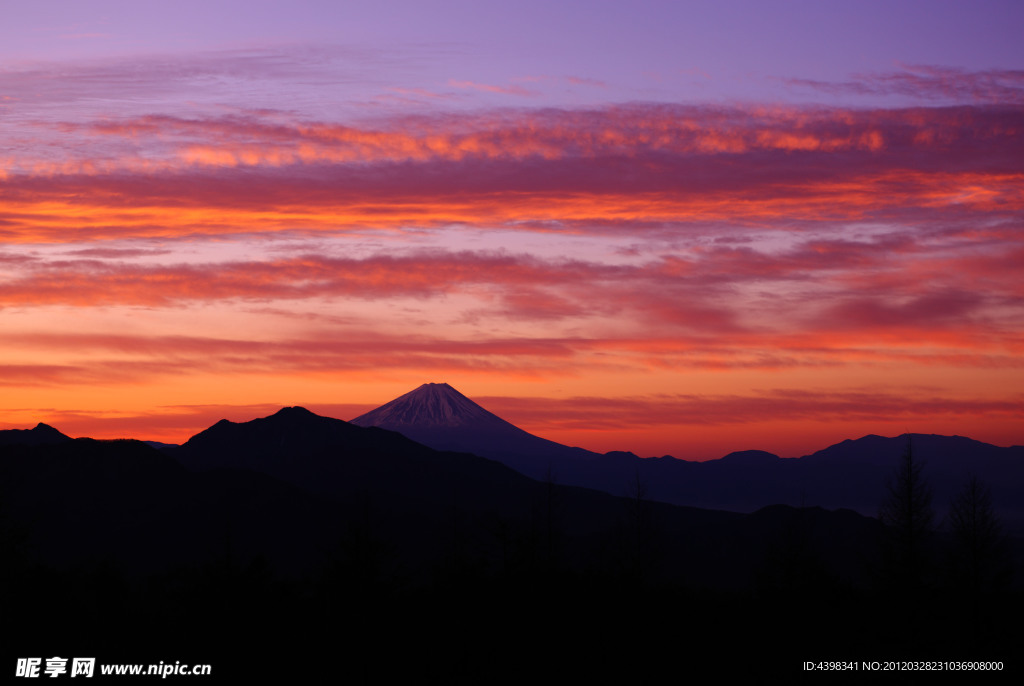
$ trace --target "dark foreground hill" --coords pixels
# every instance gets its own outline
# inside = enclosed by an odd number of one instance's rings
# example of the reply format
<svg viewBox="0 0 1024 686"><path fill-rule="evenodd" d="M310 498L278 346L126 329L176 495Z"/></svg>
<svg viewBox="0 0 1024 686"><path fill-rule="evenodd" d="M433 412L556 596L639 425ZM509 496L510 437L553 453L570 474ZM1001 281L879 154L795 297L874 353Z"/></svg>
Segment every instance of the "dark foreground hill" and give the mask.
<svg viewBox="0 0 1024 686"><path fill-rule="evenodd" d="M32 429L20 430L22 429L0 430L0 446L13 445L40 445L55 444L73 440L47 424L40 423Z"/></svg>
<svg viewBox="0 0 1024 686"><path fill-rule="evenodd" d="M105 662L205 662L234 682L257 677L300 682L333 678L349 683L390 683L394 679L452 683L511 683L531 679L647 682L699 661L730 665L731 672L796 674L803 659L830 659L837 651L874 660L912 654L950 657L953 646L974 660L1005 655L1021 632L986 628L1020 608L1019 593L985 588L982 604L967 604L937 576L911 596L894 596L881 580L880 525L853 512L773 506L748 515L675 506L650 500L639 482L628 498L526 478L501 464L468 454L435 451L392 432L356 426L289 407L274 415L244 423L219 422L175 450L160 451L137 441L54 440L0 446L0 612L18 623L2 658L94 655ZM958 622L967 611L980 612L986 624Z"/></svg>
<svg viewBox="0 0 1024 686"><path fill-rule="evenodd" d="M889 438L874 435L846 441L801 458L782 458L764 451L752 450L732 453L718 460L695 462L669 457L641 458L631 452L596 453L555 443L528 433L485 410L447 384L426 384L352 421L356 424L391 429L433 448L461 450L497 460L533 478L601 490L623 496L640 480L649 499L704 508L751 512L772 504L852 509L867 516L876 516L889 480L909 444L921 460L940 516L973 475L991 489L994 504L1007 528L1024 536L1024 447L1003 448L962 437L913 434Z"/></svg>

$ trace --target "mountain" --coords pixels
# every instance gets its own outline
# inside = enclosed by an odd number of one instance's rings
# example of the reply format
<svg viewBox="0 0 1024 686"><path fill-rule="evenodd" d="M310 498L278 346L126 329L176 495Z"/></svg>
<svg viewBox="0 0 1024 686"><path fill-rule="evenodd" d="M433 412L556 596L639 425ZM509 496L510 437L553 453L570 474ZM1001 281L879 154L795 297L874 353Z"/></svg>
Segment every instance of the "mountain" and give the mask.
<svg viewBox="0 0 1024 686"><path fill-rule="evenodd" d="M393 510L406 510L437 501L449 501L456 491L463 506L505 503L508 484L524 485L528 481L520 474L499 463L468 454L434 450L398 433L375 427L361 427L342 420L317 415L302 407L287 407L270 416L240 423L223 420L194 436L181 446L163 450L193 471L216 469L242 469L258 471L311 491L349 500L359 497L372 497ZM504 487L494 490L493 483L501 483Z"/></svg>
<svg viewBox="0 0 1024 686"><path fill-rule="evenodd" d="M180 566L223 571L258 562L272 573L290 577L309 574L340 559L350 575L400 568L407 582L423 583L452 565L479 573L534 574L556 562L560 569L617 576L637 564L639 535L658 548L645 575L706 586L739 587L752 583L750 560L760 560L783 526L781 519L677 506L531 479L499 463L472 454L435 450L391 431L320 416L300 407L284 407L275 414L245 422L219 421L179 446L158 450L140 441L75 439L55 444L0 446L0 534L5 530L5 512L29 533L35 562L72 570L97 558L128 575L159 573ZM808 510L801 515L825 532L851 515ZM863 519L853 526L867 538L875 523ZM719 541L728 538L746 541L723 550ZM10 544L0 535L0 548Z"/></svg>
<svg viewBox="0 0 1024 686"><path fill-rule="evenodd" d="M868 516L876 516L889 479L909 441L925 466L925 476L933 489L935 510L941 515L972 474L991 487L995 504L1009 530L1024 531L1024 447L1002 448L963 437L911 434L898 437L867 436L842 442L803 458L783 458L761 450L738 451L716 460L693 462L670 457L642 458L627 452L592 453L534 436L489 412L447 384L427 384L353 420L356 425L385 427L435 448L467 451L499 461L532 478L600 490L617 496L630 495L640 489L652 500L694 507L749 512L774 504L851 509Z"/></svg>
<svg viewBox="0 0 1024 686"><path fill-rule="evenodd" d="M450 565L484 565L478 571L537 569L556 561L561 569L618 576L637 563L636 555L652 556L646 576L712 587L735 588L753 584L751 560L761 560L797 511L784 507L771 516L683 507L650 500L638 492L626 498L587 488L533 480L498 462L468 453L436 450L392 431L317 415L302 407L285 407L272 415L243 422L221 420L179 445L158 450L139 441L77 439L57 445L0 447L0 503L7 499L20 520L31 522L43 560L63 564L88 558L96 550L127 570L152 570L177 564L197 565L261 559L276 573L309 573L322 560L340 554L347 564L392 566L418 583ZM427 415L443 424L474 415L503 430L519 431L445 385L426 386ZM853 518L856 537L867 540L877 523L853 515L808 508L798 516L823 532L823 555L842 557L849 553L828 543L825 534ZM837 570L850 569L849 559L832 563ZM721 540L744 541L722 549Z"/></svg>
<svg viewBox="0 0 1024 686"><path fill-rule="evenodd" d="M857 458L857 443L841 444L842 455L795 461L752 450L704 465L666 458L643 460L625 452L570 462L596 471L618 464L634 479L630 498L528 478L492 460L465 453L437 451L387 429L359 426L288 406L270 416L239 423L221 420L180 446L159 450L138 441L77 439L37 445L0 445L0 608L22 620L4 659L42 654L55 643L74 655L99 655L129 663L157 644L183 662L211 664L234 681L307 670L319 681L339 664L355 666L346 675L356 682L409 679L463 683L493 682L496 666L519 681L553 670L584 680L636 680L638 662L649 666L652 680L678 666L678 645L716 660L735 659L736 645L759 650L790 671L805 658L851 645L865 653L956 652L964 624L949 594L939 597L934 616L921 618L922 635L906 638L906 607L872 591L882 526L853 512L771 505L748 515L652 502L656 476L678 473L705 487L733 474L758 474L764 483L784 483L772 470ZM987 635L985 656L1014 654L1021 641L1011 617L1016 604L1000 598ZM442 424L471 413L444 387L434 389L430 415ZM402 659L378 658L382 645L401 646ZM323 653L340 656L329 664L303 657ZM579 650L565 648L565 635L583 638ZM665 617L696 618L665 628ZM756 490L757 480L748 478L738 488ZM479 420L516 436L499 422Z"/></svg>
<svg viewBox="0 0 1024 686"><path fill-rule="evenodd" d="M528 433L485 409L446 383L428 383L352 420L352 424L364 427L377 427L401 433L411 439L436 449L467 452L497 460L533 478L545 479L551 466L565 462L576 462L596 459L601 455L579 448L566 446Z"/></svg>
<svg viewBox="0 0 1024 686"><path fill-rule="evenodd" d="M33 429L27 430L18 429L0 430L0 445L37 445L56 444L74 440L52 427L40 422Z"/></svg>
<svg viewBox="0 0 1024 686"><path fill-rule="evenodd" d="M425 383L419 387L352 421L355 425L404 428L413 427L487 427L491 429L525 433L499 417L489 412L446 383Z"/></svg>

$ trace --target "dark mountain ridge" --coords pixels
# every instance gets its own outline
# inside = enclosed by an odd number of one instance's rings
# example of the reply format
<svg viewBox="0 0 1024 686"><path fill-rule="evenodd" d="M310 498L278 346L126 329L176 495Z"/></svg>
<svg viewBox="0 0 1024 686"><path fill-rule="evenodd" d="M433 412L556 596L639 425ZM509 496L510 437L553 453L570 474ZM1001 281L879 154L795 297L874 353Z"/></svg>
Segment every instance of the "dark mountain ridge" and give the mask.
<svg viewBox="0 0 1024 686"><path fill-rule="evenodd" d="M640 511L666 547L660 555L659 572L700 584L733 586L751 583L747 545L723 550L719 541L762 521L739 514L654 502L639 490L626 499L590 489L533 480L495 461L469 454L434 450L389 430L361 427L290 406L271 416L238 423L222 420L177 447L158 450L139 441L76 439L53 444L6 446L0 454L0 494L18 520L31 521L41 559L60 564L94 556L122 559L136 571L224 556L228 545L240 559L260 553L279 570L311 566L336 534L337 523L365 518L374 536L389 540L407 569L434 560L449 546L469 546L480 559L495 559L506 535L522 540L560 549L561 564L571 567L594 565L596 549L627 556ZM810 510L806 516L827 522L838 514ZM764 544L764 535L742 535L754 548ZM667 542L686 538L684 548ZM128 543L140 538L146 545Z"/></svg>
<svg viewBox="0 0 1024 686"><path fill-rule="evenodd" d="M37 445L54 444L73 440L56 429L46 424L40 422L32 429L18 429L0 430L0 445Z"/></svg>
<svg viewBox="0 0 1024 686"><path fill-rule="evenodd" d="M973 474L991 487L993 498L1009 529L1024 533L1024 447L1001 448L963 437L913 434L890 438L873 435L842 442L801 458L781 458L766 451L750 450L732 453L717 460L694 462L669 457L641 458L632 453L618 451L601 454L562 445L529 434L488 412L446 384L427 384L352 421L363 426L374 425L400 432L433 448L463 450L499 461L532 478L596 489L623 496L640 480L649 499L703 508L753 512L768 505L819 506L829 509L846 508L875 517L889 478L909 443L925 466L926 476L933 490L935 507L942 512Z"/></svg>
<svg viewBox="0 0 1024 686"><path fill-rule="evenodd" d="M720 663L742 649L758 667L794 671L805 658L849 649L865 655L954 654L962 615L952 590L926 607L908 638L903 596L890 597L878 580L880 523L847 510L773 505L748 514L678 506L651 501L649 487L633 468L626 497L529 478L493 461L472 454L437 451L383 428L363 428L293 407L247 422L220 421L178 447L159 450L138 441L73 440L0 446L0 608L20 624L4 658L48 654L95 655L103 662L154 662L169 658L208 663L234 682L280 674L283 681L322 681L340 669L356 683L416 679L449 683L489 683L511 675L518 682L555 669L574 679L635 681L641 671L654 680L677 668L681 649ZM970 658L1009 655L1019 646L1019 630L982 633L985 651ZM799 461L746 452L716 462L759 470ZM1020 597L1002 591L987 613L1012 615ZM641 462L703 470L701 464L660 458ZM579 638L579 648L566 647L565 636ZM402 659L383 651L400 644ZM603 456L630 464L638 457Z"/></svg>

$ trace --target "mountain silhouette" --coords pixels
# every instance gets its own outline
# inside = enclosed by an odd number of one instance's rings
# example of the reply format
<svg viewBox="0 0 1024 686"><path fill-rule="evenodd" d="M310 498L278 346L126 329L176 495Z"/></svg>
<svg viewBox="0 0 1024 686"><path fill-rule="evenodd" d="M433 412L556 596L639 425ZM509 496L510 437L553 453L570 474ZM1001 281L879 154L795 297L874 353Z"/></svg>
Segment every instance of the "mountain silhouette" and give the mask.
<svg viewBox="0 0 1024 686"><path fill-rule="evenodd" d="M0 501L17 521L28 523L38 562L70 569L98 555L126 574L148 574L179 565L213 565L217 570L261 558L275 574L309 574L340 541L345 559L366 554L361 546L385 546L394 565L419 582L456 560L486 560L487 567L536 564L557 557L560 568L584 570L611 550L627 561L634 553L623 521L640 506L659 522L659 531L670 541L686 535L688 545L661 553L661 570L670 578L729 588L751 582L744 560L761 555L758 518L622 498L594 490L534 481L500 463L470 454L435 450L386 429L361 427L291 406L269 416L245 422L219 421L177 448L159 450L135 440L98 441L84 438L52 444L0 446ZM752 543L723 551L718 544L723 535L741 535ZM695 554L707 559L699 566L685 560Z"/></svg>
<svg viewBox="0 0 1024 686"><path fill-rule="evenodd" d="M52 427L40 422L32 430L20 429L0 430L0 445L39 445L56 444L74 440Z"/></svg>
<svg viewBox="0 0 1024 686"><path fill-rule="evenodd" d="M779 522L764 517L650 502L639 492L628 499L592 489L533 480L500 463L468 453L435 450L395 432L321 416L300 407L286 407L272 415L243 422L221 420L177 447L159 450L135 440L98 441L84 437L53 445L17 445L0 448L0 502L6 498L21 521L31 522L42 562L71 565L99 552L125 570L155 570L177 564L224 564L262 558L275 573L307 574L340 538L345 546L386 544L395 563L420 582L455 559L485 561L485 568L557 564L566 570L626 573L646 545L640 538L662 539L656 574L705 586L736 588L752 583L749 559L760 559ZM851 515L809 509L805 514L826 532ZM866 537L875 523L858 517L859 536ZM722 548L723 539L745 541ZM450 387L438 389L448 397L454 392Z"/></svg>
<svg viewBox="0 0 1024 686"><path fill-rule="evenodd" d="M567 446L531 434L488 411L446 383L426 383L414 390L352 420L352 424L364 427L374 426L398 432L413 440L437 449L466 452L497 460L532 478L546 479L553 465L597 459L600 455L580 448Z"/></svg>
<svg viewBox="0 0 1024 686"><path fill-rule="evenodd" d="M678 505L749 513L773 504L851 509L868 516L875 516L888 479L910 439L924 462L938 502L948 502L962 487L971 473L989 485L1008 529L1024 531L1024 447L1002 448L963 437L911 434L898 437L867 436L854 440L847 440L802 458L783 458L760 449L734 452L719 459L697 462L670 457L642 458L630 452L617 451L601 454L563 445L530 434L484 409L447 384L427 384L353 420L356 425L385 427L436 449L468 451L501 462L531 478L590 488L621 496L635 492L639 484L650 499Z"/></svg>
<svg viewBox="0 0 1024 686"><path fill-rule="evenodd" d="M493 680L495 665L518 667L517 682L549 670L566 634L586 639L586 652L568 653L554 663L562 673L597 681L635 679L637 656L670 662L651 672L652 679L675 667L680 643L699 654L734 660L736 644L774 656L788 670L806 656L853 644L865 652L905 652L919 645L951 651L960 639L953 620L920 622L929 631L900 650L878 625L900 627L903 607L871 591L881 523L849 511L775 504L748 514L673 505L651 500L661 475L684 474L699 488L762 498L790 479L807 485L805 469L863 462L877 474L896 438L849 441L809 458L785 459L759 451L743 451L706 464L620 453L557 463L635 485L627 497L527 477L495 461L467 453L438 451L385 428L360 426L287 406L273 415L244 422L219 421L180 446L158 450L139 441L70 439L53 443L0 445L0 604L20 620L13 655L41 654L40 644L71 645L76 654L143 655L155 642L190 662L212 662L222 675L295 674L296 665L322 680L325 663L304 658L327 652L368 670L354 675L356 683L393 675L459 684ZM439 383L396 416L456 429L477 424L518 437L517 429ZM402 646L403 660L367 660L383 642ZM1020 631L997 635L996 656L1017 648ZM981 449L964 439L956 443L921 440L921 448ZM3 436L60 438L45 427ZM340 618L359 629L345 634L323 628ZM664 616L700 618L664 630ZM988 448L990 462L1012 461L1012 455ZM882 453L875 465L856 456L868 449ZM594 646L609 658L593 661ZM694 495L677 479L675 490Z"/></svg>
<svg viewBox="0 0 1024 686"><path fill-rule="evenodd" d="M399 427L450 427L469 426L477 428L488 427L495 430L526 433L478 405L446 383L425 383L419 387L352 421L356 425L364 426Z"/></svg>
<svg viewBox="0 0 1024 686"><path fill-rule="evenodd" d="M217 469L252 470L266 474L312 492L350 503L371 501L388 513L436 511L456 505L464 509L497 510L509 516L521 514L531 501L527 493L535 486L527 477L500 463L467 453L439 450L420 444L399 433L376 427L363 427L338 419L317 415L302 407L287 407L270 416L239 423L222 420L191 438L181 447L163 450L191 470L201 472Z"/></svg>

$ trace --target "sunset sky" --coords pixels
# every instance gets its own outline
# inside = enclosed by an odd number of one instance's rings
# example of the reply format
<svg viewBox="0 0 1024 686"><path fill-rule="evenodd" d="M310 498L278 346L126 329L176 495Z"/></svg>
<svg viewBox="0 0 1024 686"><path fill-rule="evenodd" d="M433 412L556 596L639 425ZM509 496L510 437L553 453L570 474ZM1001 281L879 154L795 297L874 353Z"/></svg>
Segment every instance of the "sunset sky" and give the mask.
<svg viewBox="0 0 1024 686"><path fill-rule="evenodd" d="M534 1L230 1L15 0L3 3L0 38L0 428L27 428L42 420L73 436L130 437L179 442L222 418L243 422L292 404L347 420L427 382L447 382L488 409L537 435L586 448L705 459L752 447L795 457L862 434L955 433L1002 445L1024 441L1024 2Z"/></svg>

